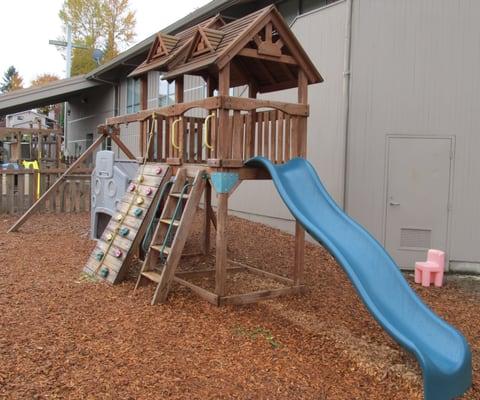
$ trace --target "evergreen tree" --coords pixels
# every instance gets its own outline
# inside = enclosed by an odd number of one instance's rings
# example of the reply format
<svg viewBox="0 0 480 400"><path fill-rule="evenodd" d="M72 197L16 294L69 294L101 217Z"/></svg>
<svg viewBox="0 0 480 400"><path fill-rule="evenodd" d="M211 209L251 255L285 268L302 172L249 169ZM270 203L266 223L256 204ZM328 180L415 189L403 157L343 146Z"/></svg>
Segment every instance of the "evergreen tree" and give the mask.
<svg viewBox="0 0 480 400"><path fill-rule="evenodd" d="M2 81L0 85L0 93L4 93L12 91L23 88L23 79L20 75L16 69L12 64L7 70L4 74Z"/></svg>

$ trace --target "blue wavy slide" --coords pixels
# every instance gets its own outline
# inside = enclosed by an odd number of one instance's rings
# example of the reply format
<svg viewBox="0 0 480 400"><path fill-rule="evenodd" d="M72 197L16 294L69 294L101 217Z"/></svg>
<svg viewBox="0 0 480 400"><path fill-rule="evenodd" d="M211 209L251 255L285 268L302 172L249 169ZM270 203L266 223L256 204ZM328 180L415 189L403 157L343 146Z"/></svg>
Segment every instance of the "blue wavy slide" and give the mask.
<svg viewBox="0 0 480 400"><path fill-rule="evenodd" d="M463 335L443 320L424 304L410 287L396 264L380 244L361 226L340 209L325 189L312 165L303 158L296 158L282 165L275 165L263 157L257 157L248 161L247 165L261 167L268 171L281 197L293 215L311 236L320 242L336 259L343 268L369 311L383 328L402 346L416 357L422 369L424 381L424 399L429 400L447 400L461 395L471 386L472 378L471 351Z"/></svg>

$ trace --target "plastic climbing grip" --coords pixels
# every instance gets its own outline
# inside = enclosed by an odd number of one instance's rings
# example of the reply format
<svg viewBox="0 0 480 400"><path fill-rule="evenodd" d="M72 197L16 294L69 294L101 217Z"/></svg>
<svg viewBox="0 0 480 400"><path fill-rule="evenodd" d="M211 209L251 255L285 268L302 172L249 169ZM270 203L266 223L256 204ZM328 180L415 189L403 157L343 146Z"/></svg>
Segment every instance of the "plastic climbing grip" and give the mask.
<svg viewBox="0 0 480 400"><path fill-rule="evenodd" d="M140 217L142 215L143 211L141 208L136 208L133 212L134 216L136 217Z"/></svg>
<svg viewBox="0 0 480 400"><path fill-rule="evenodd" d="M142 197L138 197L136 201L136 204L139 205L140 205L144 203L144 199Z"/></svg>
<svg viewBox="0 0 480 400"><path fill-rule="evenodd" d="M123 237L126 237L129 233L129 229L125 227L124 227L119 230L119 234Z"/></svg>
<svg viewBox="0 0 480 400"><path fill-rule="evenodd" d="M144 192L146 196L150 196L153 192L153 189L150 187L146 187L148 188L145 188Z"/></svg>
<svg viewBox="0 0 480 400"><path fill-rule="evenodd" d="M95 257L97 261L101 261L103 258L104 257L104 253L101 251L100 251L96 253Z"/></svg>
<svg viewBox="0 0 480 400"><path fill-rule="evenodd" d="M119 249L114 249L113 254L116 258L120 258L122 255L123 254L121 250Z"/></svg>
<svg viewBox="0 0 480 400"><path fill-rule="evenodd" d="M122 221L123 217L123 215L121 214L119 214L115 217L117 221Z"/></svg>
<svg viewBox="0 0 480 400"><path fill-rule="evenodd" d="M106 267L102 267L99 273L100 276L105 279L109 274L109 269Z"/></svg>
<svg viewBox="0 0 480 400"><path fill-rule="evenodd" d="M110 232L108 235L107 233L106 240L109 242L113 240L113 236Z"/></svg>

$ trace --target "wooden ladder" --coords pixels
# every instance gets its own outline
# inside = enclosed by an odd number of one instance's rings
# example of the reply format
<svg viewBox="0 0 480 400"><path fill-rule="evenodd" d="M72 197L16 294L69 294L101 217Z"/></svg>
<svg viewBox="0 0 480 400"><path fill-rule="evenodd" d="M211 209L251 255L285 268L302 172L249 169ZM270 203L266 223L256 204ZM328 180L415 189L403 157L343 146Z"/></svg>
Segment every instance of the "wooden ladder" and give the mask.
<svg viewBox="0 0 480 400"><path fill-rule="evenodd" d="M188 177L186 168L180 168L177 173L173 184L161 214L160 220L155 231L136 283L135 290L139 287L143 280L148 279L158 284L150 304L166 301L171 283L182 254L183 249L194 219L196 211L206 184L205 173L202 169L192 178Z"/></svg>

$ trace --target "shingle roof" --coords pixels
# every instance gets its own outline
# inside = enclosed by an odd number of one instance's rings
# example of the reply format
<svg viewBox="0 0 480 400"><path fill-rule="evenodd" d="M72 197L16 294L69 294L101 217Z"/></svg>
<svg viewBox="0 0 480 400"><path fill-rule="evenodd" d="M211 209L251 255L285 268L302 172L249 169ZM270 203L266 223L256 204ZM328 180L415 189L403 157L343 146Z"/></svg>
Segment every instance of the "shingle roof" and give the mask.
<svg viewBox="0 0 480 400"><path fill-rule="evenodd" d="M173 51L157 60L149 57L130 75L135 76L144 74L149 71L158 70L164 72L164 78L170 80L185 74L211 75L215 76L223 66L232 61L232 84L238 84L255 83L259 92L277 90L296 86L298 70L301 69L306 73L309 83L320 83L323 79L295 36L274 6L269 6L231 22L222 24L213 29L207 24L200 24L177 34L178 44Z"/></svg>

